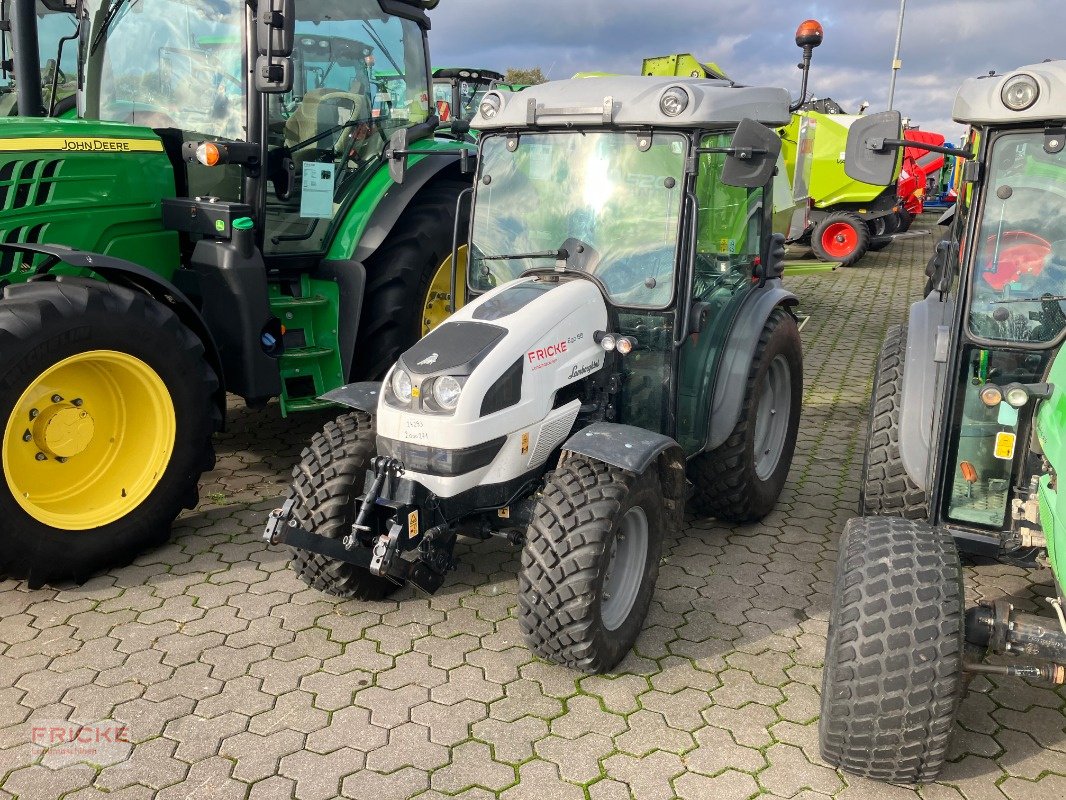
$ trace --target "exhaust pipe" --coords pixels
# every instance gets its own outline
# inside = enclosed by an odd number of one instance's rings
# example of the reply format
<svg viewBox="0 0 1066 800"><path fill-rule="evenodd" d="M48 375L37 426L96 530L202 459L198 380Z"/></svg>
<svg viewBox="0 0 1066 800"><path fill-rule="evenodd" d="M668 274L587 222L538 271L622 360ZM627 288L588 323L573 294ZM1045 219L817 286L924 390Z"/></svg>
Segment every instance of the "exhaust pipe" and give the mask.
<svg viewBox="0 0 1066 800"><path fill-rule="evenodd" d="M35 117L45 117L43 98L35 0L11 0L11 38L14 52L12 62L17 94L17 108L20 116Z"/></svg>

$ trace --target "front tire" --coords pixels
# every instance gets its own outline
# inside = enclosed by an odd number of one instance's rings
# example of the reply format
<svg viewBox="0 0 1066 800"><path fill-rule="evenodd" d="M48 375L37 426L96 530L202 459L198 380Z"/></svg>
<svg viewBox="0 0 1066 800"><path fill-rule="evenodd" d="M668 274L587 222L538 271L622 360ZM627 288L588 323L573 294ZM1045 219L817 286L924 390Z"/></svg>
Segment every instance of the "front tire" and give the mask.
<svg viewBox="0 0 1066 800"><path fill-rule="evenodd" d="M842 535L830 617L821 698L820 746L823 759L832 766L860 776L888 782L911 784L933 780L939 772L948 753L958 703L964 688L962 665L964 631L962 570L951 534L923 523L893 518L852 518Z"/></svg>
<svg viewBox="0 0 1066 800"><path fill-rule="evenodd" d="M904 467L899 448L900 413L902 401L903 373L907 349L906 335L903 326L895 326L889 329L876 366L863 469L863 483L860 490L859 513L863 515L891 516L917 520L928 519L928 497L926 492L915 484Z"/></svg>
<svg viewBox="0 0 1066 800"><path fill-rule="evenodd" d="M812 247L819 260L837 262L842 266L850 266L858 262L868 251L871 237L868 225L853 212L835 212L828 215L816 225L812 233Z"/></svg>
<svg viewBox="0 0 1066 800"><path fill-rule="evenodd" d="M696 513L738 523L759 521L773 509L786 481L793 457L800 418L803 383L802 345L795 319L781 307L773 311L762 331L750 368L740 417L727 440L714 450L697 455L689 463L689 476L695 490L689 505Z"/></svg>
<svg viewBox="0 0 1066 800"><path fill-rule="evenodd" d="M326 424L320 433L315 434L293 471L293 481L286 499L294 501L293 513L299 525L308 531L327 538L341 538L350 533L354 522L355 501L362 493L366 473L376 452L375 425L371 415L356 410ZM367 569L294 548L290 566L304 582L313 588L336 596L367 601L383 599L400 587L396 582L371 574Z"/></svg>
<svg viewBox="0 0 1066 800"><path fill-rule="evenodd" d="M584 456L570 456L551 474L535 508L523 552L519 582L519 624L529 648L543 658L590 674L608 671L626 656L639 635L650 604L657 577L666 518L656 463L639 476Z"/></svg>
<svg viewBox="0 0 1066 800"><path fill-rule="evenodd" d="M29 581L30 587L71 580L80 582L106 567L126 564L139 553L166 540L180 510L197 505L198 478L215 464L211 437L222 421L217 401L218 378L205 359L204 346L171 309L145 295L112 284L79 278L63 278L9 286L0 302L0 409L4 409L3 476L0 486L0 574Z"/></svg>

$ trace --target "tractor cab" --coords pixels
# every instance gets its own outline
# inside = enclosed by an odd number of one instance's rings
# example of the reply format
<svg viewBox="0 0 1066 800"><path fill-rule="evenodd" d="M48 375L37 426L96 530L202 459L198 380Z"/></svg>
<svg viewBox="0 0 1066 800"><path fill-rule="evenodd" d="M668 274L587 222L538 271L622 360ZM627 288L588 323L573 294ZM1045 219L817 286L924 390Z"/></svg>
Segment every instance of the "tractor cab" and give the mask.
<svg viewBox="0 0 1066 800"><path fill-rule="evenodd" d="M72 114L75 106L74 94L76 90L77 69L76 22L73 3L62 0L34 0L33 5L36 18L36 32L29 30L36 42L36 51L39 57L42 94L45 108L49 116ZM0 36L0 116L11 116L18 113L14 60L15 43L10 6L13 0L1 0L0 5L0 23L4 24Z"/></svg>
<svg viewBox="0 0 1066 800"><path fill-rule="evenodd" d="M648 611L665 534L681 525L685 509L745 523L770 514L785 484L795 447L802 389L802 354L792 295L781 286L784 236L772 234L773 176L781 141L773 129L788 120L788 94L784 89L734 86L726 80L635 76L549 82L519 92L488 90L471 124L480 131L468 235L456 236L450 294L466 304L400 356L382 383L358 382L326 396L353 409L326 431L327 448L308 448L289 498L270 518L264 537L294 549L293 569L313 587L362 599L381 598L407 582L431 594L443 585L454 562L456 537L502 537L524 549L519 584L520 623L528 642L540 656L592 673L609 669L628 653ZM323 470L346 477L324 492ZM402 175L406 159L400 148L392 152L395 170Z"/></svg>
<svg viewBox="0 0 1066 800"><path fill-rule="evenodd" d="M459 68L438 68L433 71L433 96L437 114L443 124L447 124L456 119L468 122L475 116L486 92L503 82L505 77L501 72L485 69Z"/></svg>
<svg viewBox="0 0 1066 800"><path fill-rule="evenodd" d="M860 506L863 517L851 521L842 536L839 587L831 616L822 711L822 751L827 761L855 773L894 782L930 781L944 762L965 672L1017 676L1058 685L1066 683L1066 528L1057 475L1066 468L1066 364L1061 349L1066 333L1066 181L1066 62L1060 59L966 81L958 92L952 117L970 126L969 151L901 139L899 114L884 112L851 126L846 168L853 178L876 183L891 173L901 146L959 155L966 161L950 230L929 265L926 299L912 305L907 326L889 331L877 369ZM1052 617L1024 613L1004 599L965 608L958 550L1030 568L1049 564L1052 574ZM890 719L860 698L874 693L896 712ZM887 607L893 618L891 638L871 617ZM1021 658L990 664L983 660L986 653L1009 653ZM907 585L878 579L883 574L914 576ZM907 674L906 691L895 676Z"/></svg>

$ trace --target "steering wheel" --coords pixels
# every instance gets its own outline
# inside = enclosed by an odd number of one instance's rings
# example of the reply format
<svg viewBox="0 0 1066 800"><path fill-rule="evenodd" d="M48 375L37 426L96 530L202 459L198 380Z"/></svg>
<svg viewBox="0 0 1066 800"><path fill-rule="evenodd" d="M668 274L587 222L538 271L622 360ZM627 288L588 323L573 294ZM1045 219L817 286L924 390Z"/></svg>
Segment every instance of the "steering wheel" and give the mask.
<svg viewBox="0 0 1066 800"><path fill-rule="evenodd" d="M1045 239L1028 231L1013 230L1005 232L999 236L998 259L994 264L993 257L997 248L996 234L986 238L986 248L989 252L985 262L985 270L981 273L983 281L996 291L1001 291L1024 275L1041 275L1046 258L1052 251L1052 244Z"/></svg>

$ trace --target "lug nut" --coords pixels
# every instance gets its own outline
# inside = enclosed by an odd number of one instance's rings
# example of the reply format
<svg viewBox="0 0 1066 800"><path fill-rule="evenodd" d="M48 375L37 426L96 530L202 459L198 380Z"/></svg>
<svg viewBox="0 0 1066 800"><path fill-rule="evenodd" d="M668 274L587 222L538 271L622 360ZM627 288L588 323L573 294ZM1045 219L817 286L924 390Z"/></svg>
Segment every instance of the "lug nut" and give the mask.
<svg viewBox="0 0 1066 800"><path fill-rule="evenodd" d="M31 432L29 430L25 431L22 438L24 442L28 442L32 441L32 436Z"/></svg>
<svg viewBox="0 0 1066 800"><path fill-rule="evenodd" d="M37 461L42 462L47 460L47 456L42 452L38 452L35 458L36 458Z"/></svg>
<svg viewBox="0 0 1066 800"><path fill-rule="evenodd" d="M70 402L76 407L81 407L83 404L83 400L80 398L76 398Z"/></svg>
<svg viewBox="0 0 1066 800"><path fill-rule="evenodd" d="M36 409L31 409L29 413L29 416L31 420L36 419L40 412Z"/></svg>
<svg viewBox="0 0 1066 800"><path fill-rule="evenodd" d="M51 399L52 403L59 403L63 401L63 397L58 394L54 394Z"/></svg>
<svg viewBox="0 0 1066 800"><path fill-rule="evenodd" d="M57 463L58 463L62 464L67 462L69 458L63 457L57 457L56 459Z"/></svg>

